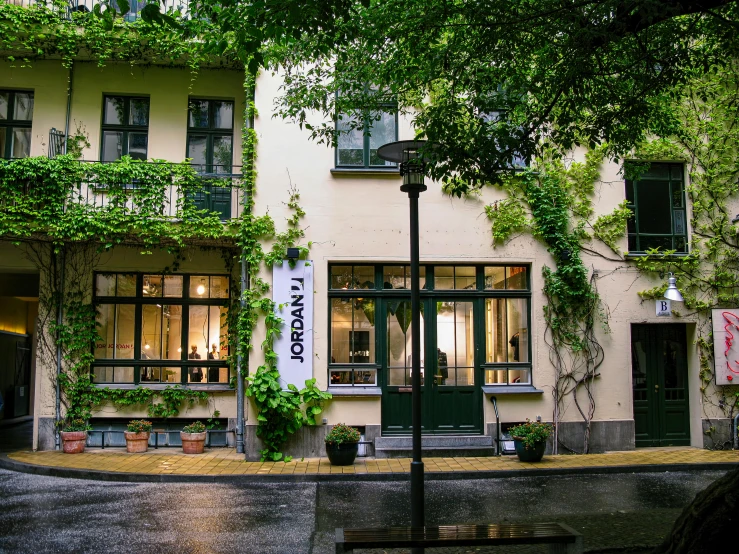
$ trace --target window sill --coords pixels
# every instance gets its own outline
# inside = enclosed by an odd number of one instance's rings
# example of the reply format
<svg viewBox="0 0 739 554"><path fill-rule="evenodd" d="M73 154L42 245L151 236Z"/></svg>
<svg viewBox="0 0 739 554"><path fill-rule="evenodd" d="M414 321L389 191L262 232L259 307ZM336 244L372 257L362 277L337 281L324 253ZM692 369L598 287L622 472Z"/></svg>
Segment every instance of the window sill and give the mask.
<svg viewBox="0 0 739 554"><path fill-rule="evenodd" d="M503 394L543 394L544 390L537 389L532 385L483 385L482 387L483 393L496 395Z"/></svg>
<svg viewBox="0 0 739 554"><path fill-rule="evenodd" d="M329 386L327 392L335 396L347 396L378 397L382 395L381 387L376 386Z"/></svg>
<svg viewBox="0 0 739 554"><path fill-rule="evenodd" d="M399 169L397 168L390 168L386 169L378 168L332 168L329 172L333 175L342 177L349 176L370 176L377 177L379 176L391 178L400 177Z"/></svg>
<svg viewBox="0 0 739 554"><path fill-rule="evenodd" d="M627 252L624 256L625 259L635 259L642 258L650 256L658 256L658 254L649 254L645 252ZM667 258L681 258L685 257L690 256L690 252L677 252L672 254Z"/></svg>
<svg viewBox="0 0 739 554"><path fill-rule="evenodd" d="M183 385L181 383L153 384L143 384L138 385L134 384L109 384L99 383L94 386L101 388L105 388L121 390L133 390L139 388L145 388L153 390L165 390L168 386L170 388L179 386L191 390L211 392L234 391L235 393L235 389L226 384L217 384L209 385L197 384L191 385L187 384Z"/></svg>

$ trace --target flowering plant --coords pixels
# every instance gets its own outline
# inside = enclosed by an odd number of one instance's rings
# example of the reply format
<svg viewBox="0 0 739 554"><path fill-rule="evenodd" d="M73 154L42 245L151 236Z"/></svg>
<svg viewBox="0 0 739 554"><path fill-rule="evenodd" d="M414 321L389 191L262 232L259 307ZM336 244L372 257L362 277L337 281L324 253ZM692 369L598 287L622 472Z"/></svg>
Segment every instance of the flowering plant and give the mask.
<svg viewBox="0 0 739 554"><path fill-rule="evenodd" d="M153 425L152 422L144 420L130 420L127 425L127 431L134 433L151 433Z"/></svg>
<svg viewBox="0 0 739 554"><path fill-rule="evenodd" d="M74 432L89 431L93 428L83 419L70 419L72 420L67 420L61 423L62 431L65 432Z"/></svg>
<svg viewBox="0 0 739 554"><path fill-rule="evenodd" d="M328 433L325 438L325 442L328 444L334 444L338 445L344 443L352 443L360 441L360 432L356 429L339 422Z"/></svg>
<svg viewBox="0 0 739 554"><path fill-rule="evenodd" d="M550 435L552 430L551 425L536 421L531 421L527 419L526 423L515 426L509 429L509 432L512 438L523 441L526 449L533 448L535 444L546 440Z"/></svg>
<svg viewBox="0 0 739 554"><path fill-rule="evenodd" d="M206 427L201 421L196 421L191 424L187 425L183 427L182 432L187 433L201 433L206 431Z"/></svg>

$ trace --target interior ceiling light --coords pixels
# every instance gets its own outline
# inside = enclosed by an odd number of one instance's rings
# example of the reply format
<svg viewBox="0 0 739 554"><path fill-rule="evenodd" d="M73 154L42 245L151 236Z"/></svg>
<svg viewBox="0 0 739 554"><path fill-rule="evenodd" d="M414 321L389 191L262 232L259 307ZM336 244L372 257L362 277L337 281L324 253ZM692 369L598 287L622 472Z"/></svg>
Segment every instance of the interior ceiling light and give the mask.
<svg viewBox="0 0 739 554"><path fill-rule="evenodd" d="M150 349L150 346L147 342L144 347L146 350Z"/></svg>
<svg viewBox="0 0 739 554"><path fill-rule="evenodd" d="M205 291L205 280L203 279L201 279L201 284L199 285L198 286L196 290L198 295L203 295Z"/></svg>

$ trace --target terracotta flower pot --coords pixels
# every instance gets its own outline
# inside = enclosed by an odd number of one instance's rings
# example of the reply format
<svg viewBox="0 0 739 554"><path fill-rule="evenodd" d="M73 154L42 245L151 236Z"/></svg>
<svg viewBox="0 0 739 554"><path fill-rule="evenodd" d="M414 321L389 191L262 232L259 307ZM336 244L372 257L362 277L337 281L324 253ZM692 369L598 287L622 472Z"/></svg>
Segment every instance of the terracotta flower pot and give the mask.
<svg viewBox="0 0 739 554"><path fill-rule="evenodd" d="M180 432L181 439L184 453L189 454L200 454L204 452L204 446L206 438L206 432L196 433L188 433Z"/></svg>
<svg viewBox="0 0 739 554"><path fill-rule="evenodd" d="M88 435L86 431L72 431L70 432L60 432L60 436L62 443L62 448L64 453L69 453L71 454L84 452Z"/></svg>
<svg viewBox="0 0 739 554"><path fill-rule="evenodd" d="M141 453L147 451L150 434L149 432L134 432L124 431L124 435L126 442L126 448L128 453Z"/></svg>

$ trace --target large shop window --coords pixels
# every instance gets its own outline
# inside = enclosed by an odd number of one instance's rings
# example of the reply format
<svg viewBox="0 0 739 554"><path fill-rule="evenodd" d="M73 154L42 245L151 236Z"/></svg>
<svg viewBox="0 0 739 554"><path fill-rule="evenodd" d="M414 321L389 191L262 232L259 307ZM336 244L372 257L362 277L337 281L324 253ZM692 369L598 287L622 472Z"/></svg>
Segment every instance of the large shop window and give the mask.
<svg viewBox="0 0 739 554"><path fill-rule="evenodd" d="M630 253L643 253L650 249L673 250L677 253L688 253L687 228L687 220L685 200L683 163L652 163L649 169L636 180L626 180L626 197L629 207L634 213L634 217L628 220L628 249Z"/></svg>
<svg viewBox="0 0 739 554"><path fill-rule="evenodd" d="M384 144L398 140L397 123L397 104L384 104L379 112L364 112L361 121L347 114L340 114L336 123L337 136L336 157L336 168L364 168L368 169L395 168L396 164L382 159L377 156L377 149Z"/></svg>
<svg viewBox="0 0 739 554"><path fill-rule="evenodd" d="M179 275L100 273L95 275L95 300L99 338L95 345L92 375L94 383L150 384L228 384L230 377L228 357L228 336L227 321L229 297L229 277L219 275Z"/></svg>
<svg viewBox="0 0 739 554"><path fill-rule="evenodd" d="M0 158L21 158L30 156L31 132L34 105L34 93L29 91L16 91L0 90Z"/></svg>
<svg viewBox="0 0 739 554"><path fill-rule="evenodd" d="M103 110L101 156L101 160L108 162L119 160L122 156L126 155L139 160L146 160L148 149L149 97L109 96L105 96L103 100Z"/></svg>
<svg viewBox="0 0 739 554"><path fill-rule="evenodd" d="M529 336L530 300L529 267L522 265L475 265L428 265L420 267L421 303L421 348L423 353L434 352L433 375L439 386L471 386L481 383L493 385L532 385L532 373ZM330 312L329 381L332 386L409 386L411 382L411 336L410 267L405 265L346 265L330 265L329 308ZM422 373L427 365L424 359L420 359ZM431 313L434 321L427 321Z"/></svg>

